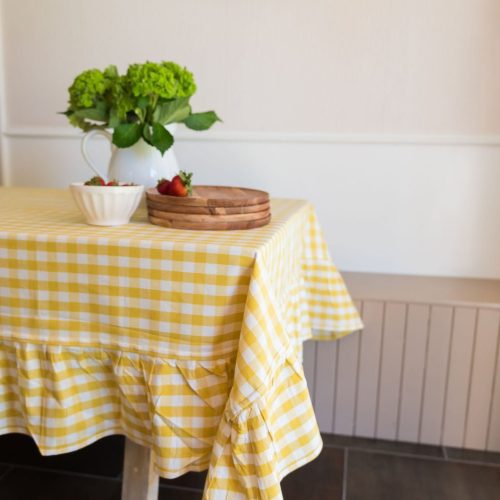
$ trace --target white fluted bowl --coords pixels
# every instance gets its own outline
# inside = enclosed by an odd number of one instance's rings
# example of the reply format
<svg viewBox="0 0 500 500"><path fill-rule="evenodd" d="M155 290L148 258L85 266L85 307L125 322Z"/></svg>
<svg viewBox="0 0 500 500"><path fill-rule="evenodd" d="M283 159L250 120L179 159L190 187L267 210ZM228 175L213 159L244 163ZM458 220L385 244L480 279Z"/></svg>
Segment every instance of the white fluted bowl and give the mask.
<svg viewBox="0 0 500 500"><path fill-rule="evenodd" d="M144 187L143 185L133 186L88 186L81 183L74 183L70 185L70 191L74 199L76 204L85 217L87 223L91 225L106 226L114 226L127 224L140 203Z"/></svg>

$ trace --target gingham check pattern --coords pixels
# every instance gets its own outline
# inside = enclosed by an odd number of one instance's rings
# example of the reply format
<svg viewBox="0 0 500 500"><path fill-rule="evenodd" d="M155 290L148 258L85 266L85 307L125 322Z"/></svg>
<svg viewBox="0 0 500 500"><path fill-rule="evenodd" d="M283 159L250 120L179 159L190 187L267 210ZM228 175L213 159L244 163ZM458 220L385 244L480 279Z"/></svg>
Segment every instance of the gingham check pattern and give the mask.
<svg viewBox="0 0 500 500"><path fill-rule="evenodd" d="M190 470L209 470L204 495L205 499L248 498L281 498L280 479L318 454L322 446L300 362L302 341L310 337L335 339L363 327L341 278L332 263L311 204L296 200L273 200L271 225L254 230L221 232L172 230L148 225L144 208L139 210L129 225L112 228L98 228L85 225L65 190L0 188L0 433L19 432L32 435L43 455L76 450L106 435L118 433L153 449L159 474L170 479Z"/></svg>

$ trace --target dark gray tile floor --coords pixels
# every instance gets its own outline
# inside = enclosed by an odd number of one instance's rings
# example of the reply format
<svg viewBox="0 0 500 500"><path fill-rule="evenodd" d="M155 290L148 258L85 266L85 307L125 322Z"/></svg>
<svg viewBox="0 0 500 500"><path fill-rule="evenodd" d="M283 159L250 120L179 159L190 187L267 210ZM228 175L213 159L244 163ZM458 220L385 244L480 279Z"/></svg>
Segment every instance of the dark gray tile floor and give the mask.
<svg viewBox="0 0 500 500"><path fill-rule="evenodd" d="M423 459L419 457L398 456L355 450L348 452L347 496L351 500L361 500L369 498L375 500L385 500L389 498L411 500L440 500L444 499L463 500L492 500L500 497L500 471L498 467L488 467L461 463Z"/></svg>
<svg viewBox="0 0 500 500"><path fill-rule="evenodd" d="M105 500L114 500L119 498L121 482L99 477L65 473L41 469L31 469L20 467L14 467L0 479L0 498L7 500L53 500L57 499L86 500L96 499Z"/></svg>
<svg viewBox="0 0 500 500"><path fill-rule="evenodd" d="M318 499L341 500L342 496L344 475L344 451L340 449L325 447L319 457L315 460L298 469L284 478L282 482L282 491L285 499Z"/></svg>
<svg viewBox="0 0 500 500"><path fill-rule="evenodd" d="M324 435L324 450L317 459L284 478L282 488L285 500L489 500L500 499L500 453L493 453L369 439ZM50 457L41 457L31 439L20 435L0 436L0 500L120 500L124 439L118 436L103 439L75 453ZM161 480L159 500L200 500L206 473L190 473L175 480Z"/></svg>

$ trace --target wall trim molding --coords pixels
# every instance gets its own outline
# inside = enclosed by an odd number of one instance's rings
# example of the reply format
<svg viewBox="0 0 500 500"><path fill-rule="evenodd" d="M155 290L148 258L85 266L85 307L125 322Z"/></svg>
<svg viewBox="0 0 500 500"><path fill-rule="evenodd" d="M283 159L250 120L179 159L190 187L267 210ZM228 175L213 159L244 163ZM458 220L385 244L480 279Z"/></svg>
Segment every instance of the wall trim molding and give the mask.
<svg viewBox="0 0 500 500"><path fill-rule="evenodd" d="M176 134L176 140L183 141L228 142L245 142L323 144L384 144L407 145L466 146L500 146L500 135L450 135L400 134L347 134L325 133L251 132L209 131L202 133L191 132L185 129ZM4 128L2 136L9 139L78 139L82 138L82 133L71 127L51 127L39 126L29 127L22 126Z"/></svg>

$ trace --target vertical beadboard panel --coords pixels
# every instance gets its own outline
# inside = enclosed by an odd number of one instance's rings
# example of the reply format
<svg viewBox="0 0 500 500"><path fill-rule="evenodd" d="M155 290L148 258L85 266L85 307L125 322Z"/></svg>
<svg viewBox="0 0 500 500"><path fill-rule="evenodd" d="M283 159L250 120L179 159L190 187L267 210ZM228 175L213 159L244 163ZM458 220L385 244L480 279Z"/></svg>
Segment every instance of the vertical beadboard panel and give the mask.
<svg viewBox="0 0 500 500"><path fill-rule="evenodd" d="M337 371L334 425L333 432L339 434L352 435L354 431L355 414L356 404L356 389L357 379L358 357L360 334L358 331L338 341L338 346Z"/></svg>
<svg viewBox="0 0 500 500"><path fill-rule="evenodd" d="M496 359L496 351L500 314L493 310L479 310L472 365L472 371L470 384L469 399L467 405L464 445L467 448L486 449L489 417Z"/></svg>
<svg viewBox="0 0 500 500"><path fill-rule="evenodd" d="M334 395L335 392L337 351L339 342L317 342L316 358L315 389L315 408L318 424L321 431L331 433L333 429Z"/></svg>
<svg viewBox="0 0 500 500"><path fill-rule="evenodd" d="M443 424L443 445L461 447L463 444L467 405L468 391L470 380L472 354L477 314L477 309L461 307L457 307L455 311L448 373L448 377Z"/></svg>
<svg viewBox="0 0 500 500"><path fill-rule="evenodd" d="M335 398L335 410L333 424L333 431L338 434L351 435L354 433L354 429L356 410L356 397L358 377L360 338L360 332L356 332L338 341L337 370ZM361 315L363 315L363 304L359 301L353 301Z"/></svg>
<svg viewBox="0 0 500 500"><path fill-rule="evenodd" d="M306 342L304 346L304 368L320 429L324 432L415 442L500 451L500 310L461 306L411 304L370 300L355 304L363 317L365 329L335 342Z"/></svg>
<svg viewBox="0 0 500 500"><path fill-rule="evenodd" d="M377 405L377 397L379 370L381 342L384 313L384 303L376 301L363 301L363 319L365 327L360 336L361 343L360 350L358 382L358 390L356 404L355 435L369 437L375 437L375 425Z"/></svg>
<svg viewBox="0 0 500 500"><path fill-rule="evenodd" d="M453 308L444 306L432 306L431 311L427 357L426 362L427 366L424 384L424 393L421 414L420 432L419 441L423 443L434 444L441 444L441 426L443 415L450 342L453 314Z"/></svg>
<svg viewBox="0 0 500 500"><path fill-rule="evenodd" d="M500 327L499 327L495 359L494 378L491 399L491 407L489 417L487 437L487 450L500 452Z"/></svg>
<svg viewBox="0 0 500 500"><path fill-rule="evenodd" d="M314 400L315 382L314 378L315 376L316 354L316 341L308 340L303 345L303 364L304 372L307 382L309 393L314 404Z"/></svg>
<svg viewBox="0 0 500 500"><path fill-rule="evenodd" d="M386 306L383 337L383 344L380 363L380 379L376 433L376 437L384 439L395 439L397 430L398 413L402 359L404 341L406 318L406 305L402 303L387 303Z"/></svg>
<svg viewBox="0 0 500 500"><path fill-rule="evenodd" d="M397 436L398 440L416 442L418 439L423 386L428 335L429 315L429 306L416 304L410 304L408 308L407 326L405 339L403 371L402 373L400 409Z"/></svg>

